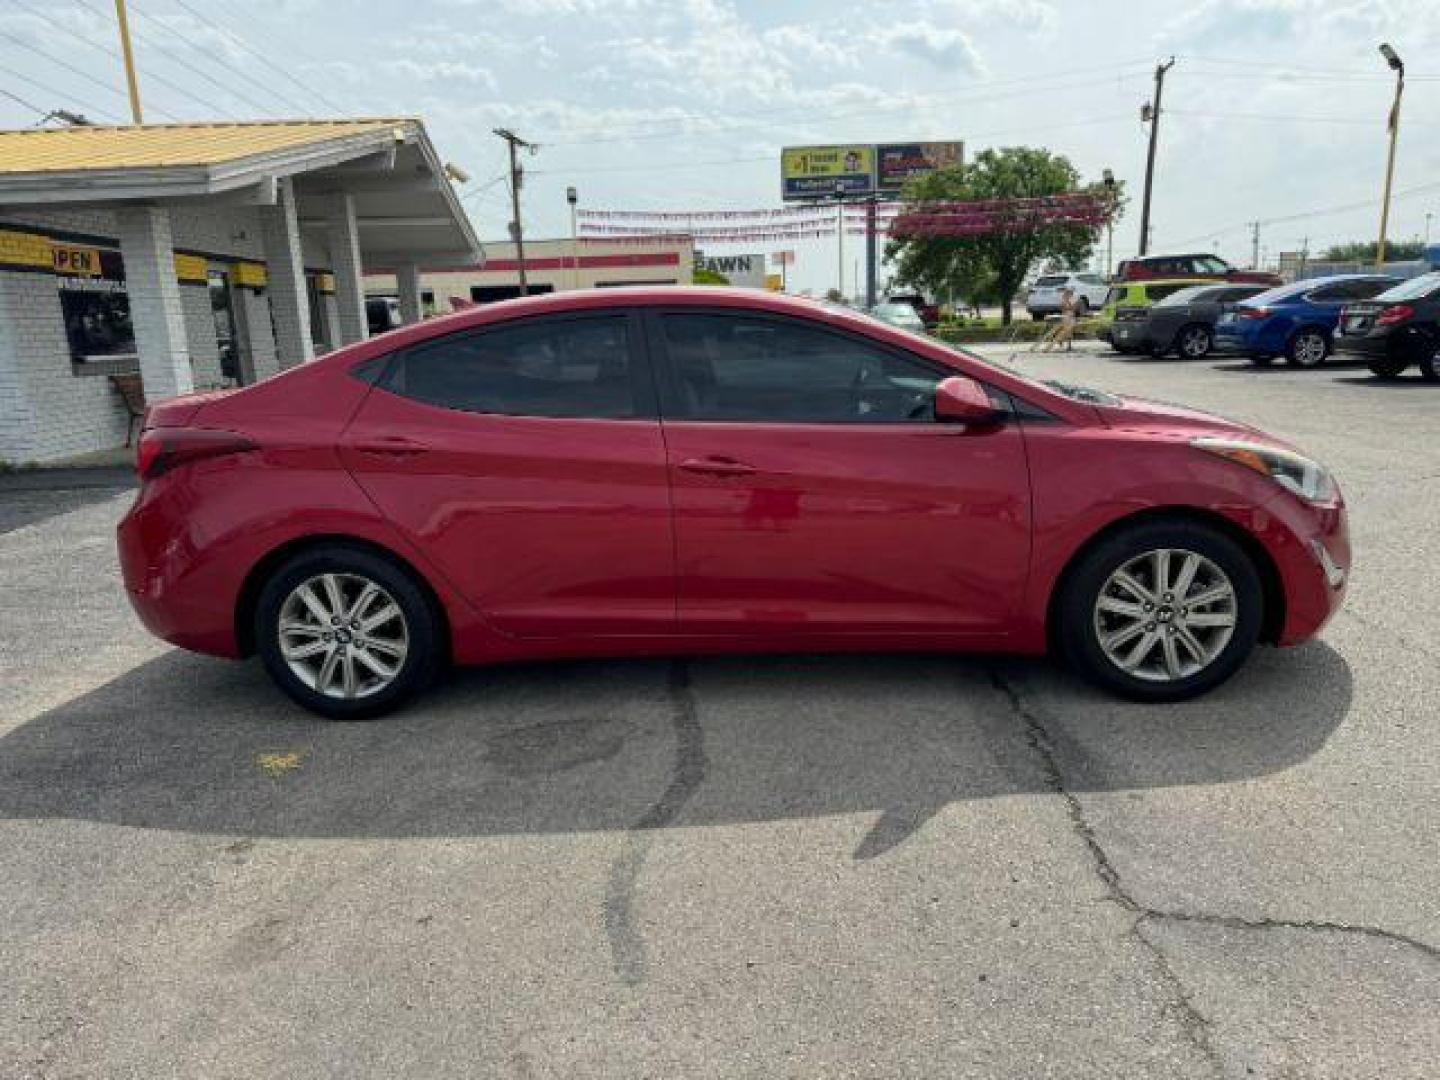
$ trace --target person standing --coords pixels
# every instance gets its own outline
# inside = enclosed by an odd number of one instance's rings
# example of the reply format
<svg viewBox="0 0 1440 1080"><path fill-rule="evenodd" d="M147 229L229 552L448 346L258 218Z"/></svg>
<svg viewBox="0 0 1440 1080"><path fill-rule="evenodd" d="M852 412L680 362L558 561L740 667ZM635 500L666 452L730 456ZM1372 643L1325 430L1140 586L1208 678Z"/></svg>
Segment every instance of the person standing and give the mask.
<svg viewBox="0 0 1440 1080"><path fill-rule="evenodd" d="M1066 351L1071 351L1078 318L1078 305L1073 288L1066 287L1061 290L1060 311L1060 320L1054 327L1050 328L1037 345L1040 351L1050 351L1063 345Z"/></svg>

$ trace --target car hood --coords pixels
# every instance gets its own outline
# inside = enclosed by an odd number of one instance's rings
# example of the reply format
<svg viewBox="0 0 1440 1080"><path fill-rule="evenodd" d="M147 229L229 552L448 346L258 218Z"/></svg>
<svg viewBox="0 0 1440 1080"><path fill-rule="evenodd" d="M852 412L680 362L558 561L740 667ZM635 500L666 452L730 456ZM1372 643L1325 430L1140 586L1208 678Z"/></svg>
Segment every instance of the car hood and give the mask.
<svg viewBox="0 0 1440 1080"><path fill-rule="evenodd" d="M1284 445L1280 441L1252 426L1226 417L1185 406L1141 398L1112 395L1110 401L1094 406L1100 418L1107 426L1139 430L1164 430L1183 429L1187 435L1208 432L1257 438L1276 445Z"/></svg>

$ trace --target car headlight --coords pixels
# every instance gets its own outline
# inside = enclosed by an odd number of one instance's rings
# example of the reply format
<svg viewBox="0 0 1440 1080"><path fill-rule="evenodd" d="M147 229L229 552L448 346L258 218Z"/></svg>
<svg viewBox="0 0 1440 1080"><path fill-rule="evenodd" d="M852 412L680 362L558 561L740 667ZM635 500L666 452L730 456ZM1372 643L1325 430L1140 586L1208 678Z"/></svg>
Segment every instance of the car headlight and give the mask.
<svg viewBox="0 0 1440 1080"><path fill-rule="evenodd" d="M1332 503L1338 496L1338 487L1331 473L1322 465L1304 456L1269 445L1243 440L1218 437L1199 437L1191 440L1191 446L1225 458L1267 477L1307 502L1318 504Z"/></svg>

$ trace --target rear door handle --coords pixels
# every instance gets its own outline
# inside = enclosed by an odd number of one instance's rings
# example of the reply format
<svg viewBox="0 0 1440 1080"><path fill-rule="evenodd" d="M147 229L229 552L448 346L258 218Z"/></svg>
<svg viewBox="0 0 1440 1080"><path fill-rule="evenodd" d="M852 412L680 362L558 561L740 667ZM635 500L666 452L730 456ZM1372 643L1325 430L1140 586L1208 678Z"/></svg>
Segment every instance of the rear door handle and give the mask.
<svg viewBox="0 0 1440 1080"><path fill-rule="evenodd" d="M731 476L745 476L754 474L757 470L753 466L728 458L715 456L711 457L686 459L680 463L679 468L695 473L720 477Z"/></svg>
<svg viewBox="0 0 1440 1080"><path fill-rule="evenodd" d="M417 455L425 452L430 448L425 444L408 438L397 436L388 436L361 441L354 444L354 449L358 452L372 456L395 457L404 457Z"/></svg>

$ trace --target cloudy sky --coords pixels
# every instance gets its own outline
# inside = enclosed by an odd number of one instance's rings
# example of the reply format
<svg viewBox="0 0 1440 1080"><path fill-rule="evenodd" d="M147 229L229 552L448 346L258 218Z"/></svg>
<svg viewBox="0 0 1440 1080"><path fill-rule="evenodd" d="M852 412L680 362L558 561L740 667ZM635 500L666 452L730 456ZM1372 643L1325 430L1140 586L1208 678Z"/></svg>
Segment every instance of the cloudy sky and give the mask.
<svg viewBox="0 0 1440 1080"><path fill-rule="evenodd" d="M190 0L130 0L143 88L151 119L321 115L421 115L443 154L473 174L464 197L482 237L503 237L508 214L503 148L490 129L505 125L539 144L523 194L529 236L566 235L565 186L576 184L585 207L681 210L778 206L778 155L782 145L959 137L971 153L986 146L1037 145L1065 154L1091 179L1110 166L1139 196L1147 133L1137 116L1159 57L1178 58L1166 85L1155 200L1153 249L1210 248L1238 262L1250 259L1250 222L1258 220L1266 253L1375 235L1392 79L1375 46L1393 42L1409 66L1391 234L1419 237L1440 196L1440 0L906 0L256 0L242 7ZM102 120L126 115L110 0L0 0L0 124L34 125L39 110L68 107ZM798 282L818 289L834 282L836 256L832 242L801 247ZM1116 233L1117 259L1137 244L1138 199Z"/></svg>

